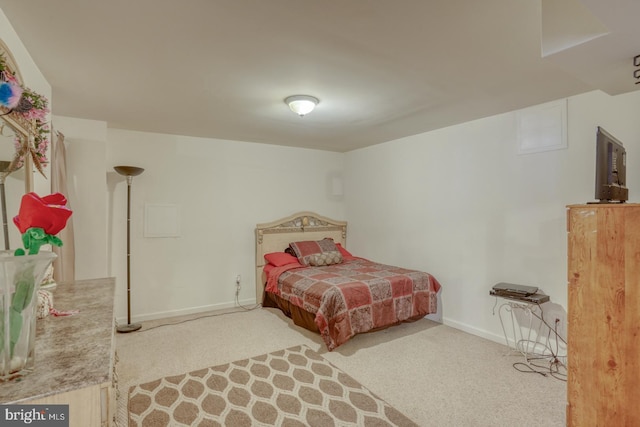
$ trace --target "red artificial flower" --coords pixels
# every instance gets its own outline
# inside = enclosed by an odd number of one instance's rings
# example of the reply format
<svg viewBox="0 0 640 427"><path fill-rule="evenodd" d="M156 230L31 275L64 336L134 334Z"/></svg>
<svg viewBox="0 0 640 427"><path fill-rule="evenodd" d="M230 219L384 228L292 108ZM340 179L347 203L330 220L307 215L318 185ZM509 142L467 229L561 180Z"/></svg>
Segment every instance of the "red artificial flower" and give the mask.
<svg viewBox="0 0 640 427"><path fill-rule="evenodd" d="M68 219L73 212L65 206L67 201L64 195L60 193L55 193L41 198L36 193L32 192L24 195L21 202L19 213L13 220L21 233L25 233L29 228L35 227L42 228L48 235L55 235L61 231L66 225Z"/></svg>

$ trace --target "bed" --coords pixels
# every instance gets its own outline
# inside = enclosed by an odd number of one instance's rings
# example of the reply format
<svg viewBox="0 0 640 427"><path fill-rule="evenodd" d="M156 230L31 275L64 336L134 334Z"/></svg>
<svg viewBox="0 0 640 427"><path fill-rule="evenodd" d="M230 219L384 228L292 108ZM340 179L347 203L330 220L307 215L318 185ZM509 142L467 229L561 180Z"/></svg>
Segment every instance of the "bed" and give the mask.
<svg viewBox="0 0 640 427"><path fill-rule="evenodd" d="M377 263L351 254L346 247L347 223L327 218L312 212L301 212L273 222L256 225L256 299L266 307L278 308L297 325L320 334L330 352L357 334L379 330L396 324L418 320L437 311L437 294L441 286L430 273Z"/></svg>

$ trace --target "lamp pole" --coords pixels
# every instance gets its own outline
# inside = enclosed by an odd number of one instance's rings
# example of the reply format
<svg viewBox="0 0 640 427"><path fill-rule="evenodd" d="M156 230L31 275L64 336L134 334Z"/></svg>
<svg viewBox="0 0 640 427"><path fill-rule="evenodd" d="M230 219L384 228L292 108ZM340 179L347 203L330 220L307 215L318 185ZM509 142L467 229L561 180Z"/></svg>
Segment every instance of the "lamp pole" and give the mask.
<svg viewBox="0 0 640 427"><path fill-rule="evenodd" d="M131 218L130 214L131 196L131 186L134 176L140 175L144 170L143 168L128 166L117 166L113 168L118 174L126 176L127 180L127 325L119 325L116 332L125 333L136 331L141 328L141 324L131 324L131 295L130 258L130 226Z"/></svg>
<svg viewBox="0 0 640 427"><path fill-rule="evenodd" d="M5 250L9 250L10 248L8 228L7 211L6 205L5 186L5 180L8 174L6 171L9 166L11 162L7 161L0 161L0 200L2 212L2 217L4 237L4 242Z"/></svg>

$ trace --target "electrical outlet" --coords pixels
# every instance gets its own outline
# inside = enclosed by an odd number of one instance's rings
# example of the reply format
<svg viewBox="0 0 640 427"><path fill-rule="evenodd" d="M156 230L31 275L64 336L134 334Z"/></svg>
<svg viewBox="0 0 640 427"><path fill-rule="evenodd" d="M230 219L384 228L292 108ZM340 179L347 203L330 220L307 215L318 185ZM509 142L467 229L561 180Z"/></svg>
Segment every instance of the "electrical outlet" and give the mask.
<svg viewBox="0 0 640 427"><path fill-rule="evenodd" d="M545 326L540 332L544 337L548 337L553 354L563 363L564 363L561 358L566 357L567 351L566 343L567 337L567 328L568 322L566 310L560 305L552 303L547 303L545 306L543 315L545 323L548 326L548 330Z"/></svg>
<svg viewBox="0 0 640 427"><path fill-rule="evenodd" d="M566 340L567 334L567 330L566 317L562 316L563 317L557 317L557 315L554 319L554 325L551 326L553 326L560 337Z"/></svg>
<svg viewBox="0 0 640 427"><path fill-rule="evenodd" d="M235 289L236 303L237 301L239 296L241 285L241 275L239 274L237 274L235 284Z"/></svg>
<svg viewBox="0 0 640 427"><path fill-rule="evenodd" d="M552 335L555 331L561 338L566 340L567 334L567 314L565 310L560 305L550 303L548 307L545 307L543 315L545 320L552 332Z"/></svg>

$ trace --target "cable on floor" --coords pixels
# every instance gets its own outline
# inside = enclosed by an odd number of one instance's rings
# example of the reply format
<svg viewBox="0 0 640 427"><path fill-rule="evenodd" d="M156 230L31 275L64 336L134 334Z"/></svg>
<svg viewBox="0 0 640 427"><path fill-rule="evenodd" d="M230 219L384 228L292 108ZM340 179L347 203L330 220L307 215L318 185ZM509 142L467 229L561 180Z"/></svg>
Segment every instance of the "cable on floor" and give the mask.
<svg viewBox="0 0 640 427"><path fill-rule="evenodd" d="M240 305L238 301L236 295L236 303L244 310L238 310L219 313L215 313L207 315L200 316L176 322L161 324L145 328L144 327L138 331L138 333L147 331L155 329L166 326L170 326L177 325L206 318L216 317L230 314L243 313L241 312L251 311L255 309L260 308L263 304L257 304L252 307L247 307Z"/></svg>

